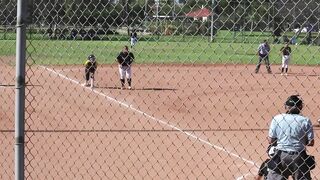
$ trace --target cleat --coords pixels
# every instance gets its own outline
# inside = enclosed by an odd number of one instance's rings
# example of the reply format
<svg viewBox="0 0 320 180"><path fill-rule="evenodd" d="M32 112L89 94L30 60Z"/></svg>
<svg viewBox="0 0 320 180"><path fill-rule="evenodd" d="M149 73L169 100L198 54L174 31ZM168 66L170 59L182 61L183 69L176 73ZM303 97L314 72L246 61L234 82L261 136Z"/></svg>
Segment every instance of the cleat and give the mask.
<svg viewBox="0 0 320 180"><path fill-rule="evenodd" d="M128 89L131 90L132 88L133 87L129 86Z"/></svg>
<svg viewBox="0 0 320 180"><path fill-rule="evenodd" d="M281 77L282 76L285 74L281 73Z"/></svg>

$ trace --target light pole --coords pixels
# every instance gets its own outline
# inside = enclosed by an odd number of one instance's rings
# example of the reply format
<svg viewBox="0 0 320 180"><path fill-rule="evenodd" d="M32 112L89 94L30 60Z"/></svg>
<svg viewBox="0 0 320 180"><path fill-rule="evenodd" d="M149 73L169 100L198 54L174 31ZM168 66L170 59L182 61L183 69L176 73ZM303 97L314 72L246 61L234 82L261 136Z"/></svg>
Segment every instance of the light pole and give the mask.
<svg viewBox="0 0 320 180"><path fill-rule="evenodd" d="M213 0L212 1L212 6L211 10L212 8L211 13L211 30L210 34L211 34L210 38L210 42L214 42L213 41L214 37L213 39L214 33L214 22L213 18L214 14L214 10L215 4L214 6L215 1Z"/></svg>
<svg viewBox="0 0 320 180"><path fill-rule="evenodd" d="M159 12L159 5L160 1L159 3L160 0L155 0L156 10L156 33L159 34L158 30L158 26Z"/></svg>
<svg viewBox="0 0 320 180"><path fill-rule="evenodd" d="M144 9L145 20L147 18L148 12L147 14L148 8L148 0L145 0L145 11Z"/></svg>
<svg viewBox="0 0 320 180"><path fill-rule="evenodd" d="M129 22L129 14L128 10L129 2L128 1L130 0L125 0L126 4L125 5L125 15L127 28L128 37L130 35Z"/></svg>
<svg viewBox="0 0 320 180"><path fill-rule="evenodd" d="M173 0L173 5L172 16L174 20L175 18L175 10L176 0Z"/></svg>

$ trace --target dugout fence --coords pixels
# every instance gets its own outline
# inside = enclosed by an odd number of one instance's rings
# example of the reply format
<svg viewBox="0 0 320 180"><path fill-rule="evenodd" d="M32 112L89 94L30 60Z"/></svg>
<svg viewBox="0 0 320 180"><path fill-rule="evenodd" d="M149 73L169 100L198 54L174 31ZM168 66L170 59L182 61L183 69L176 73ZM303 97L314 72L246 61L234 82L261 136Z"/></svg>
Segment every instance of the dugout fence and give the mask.
<svg viewBox="0 0 320 180"><path fill-rule="evenodd" d="M307 152L319 159L317 141L319 134L319 74L319 31L320 5L316 0L304 1L263 0L257 1L207 1L123 0L101 1L83 0L69 1L36 0L22 1L2 0L0 8L0 94L1 99L0 114L0 179L188 179L253 179L258 173L260 165L267 159L268 133L272 117L285 111L283 104L289 95L299 94L304 100L303 115L309 117L313 125L316 146L307 148ZM126 44L135 57L132 67L132 89L125 83L126 88L122 90L116 58ZM258 45L266 39L272 48L269 55L272 73L268 73L263 63L259 72L255 73ZM96 56L98 64L93 88L84 86L84 63L92 53ZM288 74L281 75L281 47L288 41L292 51ZM131 44L130 34L137 32L137 44ZM316 180L319 176L320 171L316 168L311 171L311 176Z"/></svg>

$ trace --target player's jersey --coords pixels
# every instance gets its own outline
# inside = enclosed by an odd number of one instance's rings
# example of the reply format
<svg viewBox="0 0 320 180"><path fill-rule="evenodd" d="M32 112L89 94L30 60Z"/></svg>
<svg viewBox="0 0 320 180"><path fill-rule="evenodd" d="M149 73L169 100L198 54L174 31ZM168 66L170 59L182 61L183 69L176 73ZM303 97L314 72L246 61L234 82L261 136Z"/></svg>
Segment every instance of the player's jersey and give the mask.
<svg viewBox="0 0 320 180"><path fill-rule="evenodd" d="M270 51L270 46L267 44L265 43L263 43L259 45L258 50L259 55L268 55Z"/></svg>
<svg viewBox="0 0 320 180"><path fill-rule="evenodd" d="M137 37L137 33L135 32L133 33L131 33L131 38L132 38L136 39Z"/></svg>
<svg viewBox="0 0 320 180"><path fill-rule="evenodd" d="M97 62L95 61L86 60L85 63L85 68L87 69L96 70L97 66Z"/></svg>
<svg viewBox="0 0 320 180"><path fill-rule="evenodd" d="M122 65L123 66L130 66L134 60L134 56L133 53L130 52L128 53L121 52L117 57L117 59L118 63Z"/></svg>
<svg viewBox="0 0 320 180"><path fill-rule="evenodd" d="M283 55L290 55L291 53L291 48L289 47L283 47L279 50L281 51Z"/></svg>

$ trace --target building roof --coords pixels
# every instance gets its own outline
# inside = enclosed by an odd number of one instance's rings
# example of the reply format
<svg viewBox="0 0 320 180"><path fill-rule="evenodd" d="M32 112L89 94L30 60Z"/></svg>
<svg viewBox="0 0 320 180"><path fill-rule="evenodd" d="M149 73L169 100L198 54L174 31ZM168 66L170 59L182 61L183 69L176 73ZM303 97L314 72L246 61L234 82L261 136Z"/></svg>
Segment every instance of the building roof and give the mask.
<svg viewBox="0 0 320 180"><path fill-rule="evenodd" d="M192 11L186 14L187 17L197 17L195 18L202 17L207 17L211 15L212 13L210 12L212 11L206 8L202 8L195 11Z"/></svg>

